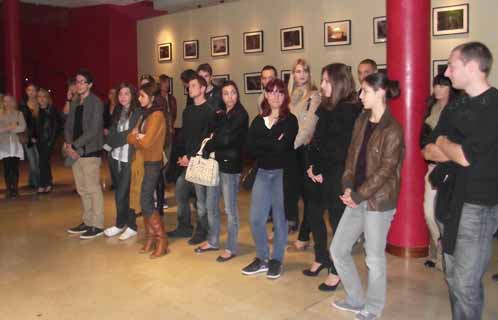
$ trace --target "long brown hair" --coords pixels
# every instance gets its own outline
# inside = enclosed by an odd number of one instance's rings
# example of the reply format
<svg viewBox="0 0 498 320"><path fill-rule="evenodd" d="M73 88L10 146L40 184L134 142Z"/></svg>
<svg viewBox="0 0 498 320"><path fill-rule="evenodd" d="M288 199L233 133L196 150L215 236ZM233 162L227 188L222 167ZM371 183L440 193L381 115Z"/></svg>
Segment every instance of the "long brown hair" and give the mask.
<svg viewBox="0 0 498 320"><path fill-rule="evenodd" d="M330 97L326 97L322 94L322 106L327 109L332 110L336 107L339 102L343 101L358 102L358 96L355 90L355 84L351 70L351 68L346 65L342 63L332 63L322 68L322 75L326 73L328 77L332 87L332 92Z"/></svg>
<svg viewBox="0 0 498 320"><path fill-rule="evenodd" d="M283 119L290 113L289 106L290 99L287 87L284 82L280 79L277 78L272 80L266 85L265 90L268 93L275 91L275 90L279 92L284 94L284 99L280 107L279 112L279 120ZM266 95L262 103L262 116L265 117L271 115L271 108L267 99Z"/></svg>

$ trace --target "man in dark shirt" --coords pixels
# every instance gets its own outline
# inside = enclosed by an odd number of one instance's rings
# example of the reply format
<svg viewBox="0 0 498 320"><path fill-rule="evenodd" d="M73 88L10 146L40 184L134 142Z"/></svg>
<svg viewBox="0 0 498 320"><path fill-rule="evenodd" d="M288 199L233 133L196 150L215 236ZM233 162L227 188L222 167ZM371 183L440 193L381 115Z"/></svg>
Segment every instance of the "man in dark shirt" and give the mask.
<svg viewBox="0 0 498 320"><path fill-rule="evenodd" d="M64 151L67 156L72 159L72 169L77 190L82 200L83 211L81 224L67 230L70 234L81 234L80 239L90 239L102 235L104 223L103 204L103 195L100 183L101 150L103 143L103 106L101 100L90 91L93 85L93 76L86 70L80 70L76 77L76 89L79 97L71 101L70 108L65 127L64 134L65 138Z"/></svg>
<svg viewBox="0 0 498 320"><path fill-rule="evenodd" d="M220 87L214 85L212 80L213 72L212 68L209 64L205 63L198 66L197 70L197 74L202 77L206 81L207 85L205 96L208 103L211 107L214 110L221 107L222 100Z"/></svg>
<svg viewBox="0 0 498 320"><path fill-rule="evenodd" d="M498 225L498 133L496 129L498 122L498 90L490 86L487 79L493 60L491 52L484 44L477 42L470 42L458 46L451 51L445 76L450 78L455 88L464 90L467 95L458 99L446 107L437 126L434 130L431 142L423 150L425 158L439 163L450 162L456 166L455 190L462 190L463 208L457 212L456 242L452 253L445 252L444 257L446 269L446 278L449 290L453 319L481 319L484 299L484 289L481 280L485 272L491 256L491 242ZM443 238L448 230L446 223L443 229Z"/></svg>

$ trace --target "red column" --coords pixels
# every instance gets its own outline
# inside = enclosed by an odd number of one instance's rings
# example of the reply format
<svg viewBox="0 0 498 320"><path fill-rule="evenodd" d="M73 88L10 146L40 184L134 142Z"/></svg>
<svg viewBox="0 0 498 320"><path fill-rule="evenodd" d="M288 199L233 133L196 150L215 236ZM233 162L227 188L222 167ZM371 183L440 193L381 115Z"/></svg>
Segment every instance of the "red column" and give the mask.
<svg viewBox="0 0 498 320"><path fill-rule="evenodd" d="M425 101L430 92L430 0L386 0L387 24L387 61L389 78L400 82L401 94L399 98L392 101L391 108L394 115L400 122L404 129L406 149L402 172L401 191L396 214L389 233L387 251L397 256L410 257L421 257L427 255L429 238L423 212L424 178L426 171L426 165L420 153L419 141L425 108Z"/></svg>
<svg viewBox="0 0 498 320"><path fill-rule="evenodd" d="M3 0L4 26L5 34L4 38L5 46L5 63L6 85L6 93L14 95L19 100L22 95L21 50L20 27L20 0Z"/></svg>

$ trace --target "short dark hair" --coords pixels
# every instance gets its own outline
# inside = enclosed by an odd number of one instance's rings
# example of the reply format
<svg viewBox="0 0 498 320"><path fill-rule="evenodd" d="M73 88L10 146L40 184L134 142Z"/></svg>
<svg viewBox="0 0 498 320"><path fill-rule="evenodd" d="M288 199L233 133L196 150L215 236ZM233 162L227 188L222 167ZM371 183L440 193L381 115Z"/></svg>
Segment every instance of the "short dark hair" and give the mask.
<svg viewBox="0 0 498 320"><path fill-rule="evenodd" d="M169 76L165 74L161 74L158 79L159 79L159 82L166 82L170 80L172 78L170 77Z"/></svg>
<svg viewBox="0 0 498 320"><path fill-rule="evenodd" d="M76 80L74 76L72 76L68 78L66 82L67 86L75 85L76 84Z"/></svg>
<svg viewBox="0 0 498 320"><path fill-rule="evenodd" d="M388 100L393 99L399 96L400 94L399 82L395 80L390 80L387 75L388 74L382 73L373 73L366 77L363 81L370 87L377 91L378 89L382 89L386 91L385 98Z"/></svg>
<svg viewBox="0 0 498 320"><path fill-rule="evenodd" d="M77 77L79 75L85 78L88 84L92 84L94 83L94 79L93 76L89 70L82 68L81 70L80 68L76 74Z"/></svg>
<svg viewBox="0 0 498 320"><path fill-rule="evenodd" d="M206 89L208 85L205 79L202 77L198 75L196 75L196 76L189 80L189 82L195 80L197 80L201 87L204 86Z"/></svg>
<svg viewBox="0 0 498 320"><path fill-rule="evenodd" d="M197 73L201 71L207 72L211 77L213 73L212 67L207 63L205 63L200 65L199 65L197 69Z"/></svg>
<svg viewBox="0 0 498 320"><path fill-rule="evenodd" d="M140 76L140 82L144 81L142 80L147 80L148 82L155 83L155 81L154 77L149 74L144 74Z"/></svg>
<svg viewBox="0 0 498 320"><path fill-rule="evenodd" d="M377 64L373 59L367 58L360 61L359 65L364 64L368 64L372 66L376 71L377 69Z"/></svg>
<svg viewBox="0 0 498 320"><path fill-rule="evenodd" d="M488 76L491 70L493 62L493 57L491 52L487 46L480 42L468 42L463 44L459 45L452 50L452 52L459 51L461 55L464 64L472 60L476 61L479 65L479 68L481 72L485 73L486 76Z"/></svg>
<svg viewBox="0 0 498 320"><path fill-rule="evenodd" d="M181 80L185 83L187 83L194 78L198 74L192 69L187 69L183 71L180 76Z"/></svg>
<svg viewBox="0 0 498 320"><path fill-rule="evenodd" d="M277 77L278 77L277 69L272 65L266 65L261 69L261 73L262 75L263 71L272 70L274 73L276 78Z"/></svg>

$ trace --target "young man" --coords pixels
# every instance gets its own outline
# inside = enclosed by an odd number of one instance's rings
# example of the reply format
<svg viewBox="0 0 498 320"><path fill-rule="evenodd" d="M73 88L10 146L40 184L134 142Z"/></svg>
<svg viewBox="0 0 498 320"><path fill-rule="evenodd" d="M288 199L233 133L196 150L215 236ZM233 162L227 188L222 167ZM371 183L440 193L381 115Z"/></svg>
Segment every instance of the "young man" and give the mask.
<svg viewBox="0 0 498 320"><path fill-rule="evenodd" d="M203 78L207 84L207 87L205 95L208 103L214 110L220 107L222 100L221 95L221 91L219 87L213 84L212 79L213 72L212 68L209 64L205 63L200 65L197 69L197 74Z"/></svg>
<svg viewBox="0 0 498 320"><path fill-rule="evenodd" d="M276 78L277 78L277 71L275 67L271 65L267 65L262 68L260 76L261 80L262 91L263 91L259 97L258 96L257 104L258 112L261 113L262 109L261 110L261 105L264 99L264 89L267 84L272 80Z"/></svg>
<svg viewBox="0 0 498 320"><path fill-rule="evenodd" d="M377 72L377 63L372 59L368 58L363 60L359 63L357 70L358 82L360 86L361 86L362 81L369 75L373 73ZM358 97L361 93L361 88L358 91Z"/></svg>
<svg viewBox="0 0 498 320"><path fill-rule="evenodd" d="M82 223L75 227L68 229L68 233L79 234L81 239L90 239L102 235L104 223L103 206L103 197L100 180L101 151L103 143L103 106L101 100L90 91L93 85L93 78L90 72L86 70L80 70L76 76L76 90L79 97L72 100L64 132L65 139L64 152L74 161L72 168L77 191L81 197L83 209Z"/></svg>
<svg viewBox="0 0 498 320"><path fill-rule="evenodd" d="M177 182L177 193L179 183L186 190L180 190L181 192L177 194L179 229L181 228L182 220L184 225L190 222L190 216L186 217L190 212L188 200L190 196L185 192L188 187L189 182L185 181L185 174L189 161L190 157L195 156L201 145L202 140L207 137L214 118L214 113L206 98L205 93L208 85L202 76L197 76L189 81L189 95L192 99L193 103L184 110L182 115L183 123L182 129L185 148L184 154L178 158L177 162L180 167L184 168ZM196 231L188 243L193 245L200 244L206 240L208 227L207 217L204 205L207 199L199 198L200 186L194 184L197 198L197 209L198 215ZM208 199L214 201L217 199Z"/></svg>
<svg viewBox="0 0 498 320"><path fill-rule="evenodd" d="M454 88L464 90L467 95L458 98L444 109L440 120L431 137L432 143L426 146L423 151L426 159L438 162L438 167L447 168L438 188L438 205L445 205L444 210L437 210L436 215L443 226L442 238L446 271L446 278L449 290L453 319L481 319L484 300L484 288L481 281L491 257L491 242L498 225L498 132L496 128L498 121L498 90L490 86L487 79L493 60L491 52L484 44L477 42L470 42L455 47L451 52L445 74L452 81ZM448 184L446 181L454 181L449 187L449 198L440 194Z"/></svg>

